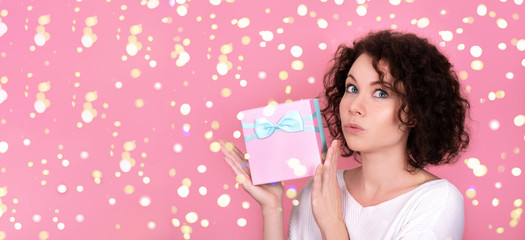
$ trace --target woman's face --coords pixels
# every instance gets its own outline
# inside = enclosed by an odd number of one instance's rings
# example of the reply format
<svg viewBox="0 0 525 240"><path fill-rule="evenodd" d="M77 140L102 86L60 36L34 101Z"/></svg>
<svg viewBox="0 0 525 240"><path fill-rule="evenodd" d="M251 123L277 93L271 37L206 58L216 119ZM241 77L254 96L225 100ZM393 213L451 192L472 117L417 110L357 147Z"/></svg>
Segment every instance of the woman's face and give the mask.
<svg viewBox="0 0 525 240"><path fill-rule="evenodd" d="M408 136L408 130L400 121L397 116L397 112L399 108L399 102L397 97L392 93L382 88L379 82L379 77L372 64L372 58L366 54L361 54L354 63L349 71L348 76L345 83L346 91L340 103L340 115L343 132L349 148L354 151L362 153L360 154L393 150L396 148L406 151L406 147ZM392 83L392 78L388 71L388 65L381 60L377 67L384 72L385 82Z"/></svg>

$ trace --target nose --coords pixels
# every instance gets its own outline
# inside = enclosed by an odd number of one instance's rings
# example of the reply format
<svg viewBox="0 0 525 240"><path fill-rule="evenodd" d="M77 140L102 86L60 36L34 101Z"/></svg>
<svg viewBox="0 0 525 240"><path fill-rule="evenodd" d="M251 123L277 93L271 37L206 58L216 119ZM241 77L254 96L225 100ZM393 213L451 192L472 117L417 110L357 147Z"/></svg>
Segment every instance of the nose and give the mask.
<svg viewBox="0 0 525 240"><path fill-rule="evenodd" d="M349 112L355 115L360 116L365 116L365 108L364 104L365 98L364 100L365 95L363 94L358 94L353 97L354 98L349 99L349 107L348 105Z"/></svg>

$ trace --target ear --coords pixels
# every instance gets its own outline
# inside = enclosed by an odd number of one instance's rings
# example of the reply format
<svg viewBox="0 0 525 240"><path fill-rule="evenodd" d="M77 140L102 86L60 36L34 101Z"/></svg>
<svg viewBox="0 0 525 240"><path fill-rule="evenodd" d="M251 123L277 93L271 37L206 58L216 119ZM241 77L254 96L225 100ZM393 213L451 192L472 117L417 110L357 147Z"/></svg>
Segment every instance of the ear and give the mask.
<svg viewBox="0 0 525 240"><path fill-rule="evenodd" d="M414 117L410 117L407 122L407 127L410 128L414 128L417 124L417 119Z"/></svg>
<svg viewBox="0 0 525 240"><path fill-rule="evenodd" d="M417 124L417 119L414 114L409 112L408 106L404 106L402 110L400 112L402 122L404 122L406 127L409 128L414 128Z"/></svg>

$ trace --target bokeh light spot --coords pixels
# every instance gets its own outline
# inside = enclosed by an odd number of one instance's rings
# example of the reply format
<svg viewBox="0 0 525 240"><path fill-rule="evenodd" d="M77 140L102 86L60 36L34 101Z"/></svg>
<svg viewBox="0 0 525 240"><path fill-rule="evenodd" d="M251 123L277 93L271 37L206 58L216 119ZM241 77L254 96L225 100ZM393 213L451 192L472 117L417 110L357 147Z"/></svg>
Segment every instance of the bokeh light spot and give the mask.
<svg viewBox="0 0 525 240"><path fill-rule="evenodd" d="M358 7L357 5L356 12L359 16L365 16L367 13L367 7L364 5L359 5Z"/></svg>
<svg viewBox="0 0 525 240"><path fill-rule="evenodd" d="M498 130L500 126L500 122L497 120L493 120L489 121L489 127L490 129L496 131L494 130Z"/></svg>
<svg viewBox="0 0 525 240"><path fill-rule="evenodd" d="M484 65L482 61L480 60L475 60L471 62L471 68L475 70L482 70Z"/></svg>
<svg viewBox="0 0 525 240"><path fill-rule="evenodd" d="M154 230L156 227L156 223L153 221L149 221L147 224L147 228L150 230Z"/></svg>
<svg viewBox="0 0 525 240"><path fill-rule="evenodd" d="M328 27L328 23L325 19L321 18L317 20L317 24L319 28L324 29Z"/></svg>
<svg viewBox="0 0 525 240"><path fill-rule="evenodd" d="M237 225L241 227L245 227L247 224L247 220L244 218L239 218L237 221Z"/></svg>
<svg viewBox="0 0 525 240"><path fill-rule="evenodd" d="M520 176L521 174L521 169L517 167L516 167L512 169L511 172L513 176Z"/></svg>
<svg viewBox="0 0 525 240"><path fill-rule="evenodd" d="M186 214L185 218L188 223L194 223L198 220L198 216L197 213L193 212L188 212L190 213Z"/></svg>
<svg viewBox="0 0 525 240"><path fill-rule="evenodd" d="M209 0L210 4L215 5L213 6L217 6L221 4L221 0Z"/></svg>
<svg viewBox="0 0 525 240"><path fill-rule="evenodd" d="M296 57L300 57L302 55L303 51L303 49L299 46L292 46L292 49L291 47L290 51L292 55L292 56Z"/></svg>
<svg viewBox="0 0 525 240"><path fill-rule="evenodd" d="M493 198L492 203L493 206L495 207L499 206L500 200L497 198Z"/></svg>
<svg viewBox="0 0 525 240"><path fill-rule="evenodd" d="M521 40L517 41L516 46L519 51L524 51L525 49L525 39L519 39Z"/></svg>
<svg viewBox="0 0 525 240"><path fill-rule="evenodd" d="M180 186L177 191L178 195L182 198L184 198L188 197L189 193L189 188L185 186Z"/></svg>
<svg viewBox="0 0 525 240"><path fill-rule="evenodd" d="M472 46L470 50L471 55L474 57L480 57L482 53L482 51L481 47L477 46Z"/></svg>
<svg viewBox="0 0 525 240"><path fill-rule="evenodd" d="M237 26L242 29L243 28L245 28L249 26L250 25L250 21L249 18L242 18L237 22Z"/></svg>
<svg viewBox="0 0 525 240"><path fill-rule="evenodd" d="M0 153L6 153L8 149L8 143L4 141L1 141L0 144Z"/></svg>
<svg viewBox="0 0 525 240"><path fill-rule="evenodd" d="M450 31L441 31L440 30L439 35L442 37L443 41L451 41L453 38L453 33Z"/></svg>
<svg viewBox="0 0 525 240"><path fill-rule="evenodd" d="M231 96L231 92L232 93L230 89L228 88L223 88L221 91L221 96L226 98Z"/></svg>
<svg viewBox="0 0 525 240"><path fill-rule="evenodd" d="M297 12L299 16L306 16L306 15L308 11L307 6L303 4L302 4L298 6Z"/></svg>
<svg viewBox="0 0 525 240"><path fill-rule="evenodd" d="M293 169L295 175L299 177L304 176L307 172L307 168L303 165L301 165Z"/></svg>
<svg viewBox="0 0 525 240"><path fill-rule="evenodd" d="M240 174L236 176L236 182L240 184L243 184L246 179L245 175L241 174Z"/></svg>
<svg viewBox="0 0 525 240"><path fill-rule="evenodd" d="M220 143L216 142L212 142L210 145L210 149L212 152L216 152L220 151L221 147Z"/></svg>
<svg viewBox="0 0 525 240"><path fill-rule="evenodd" d="M519 208L517 207L521 207L523 203L523 200L521 199L516 199L513 203L514 207Z"/></svg>
<svg viewBox="0 0 525 240"><path fill-rule="evenodd" d="M181 144L177 143L178 144L174 144L173 149L176 153L178 153L182 152L182 150L183 148Z"/></svg>
<svg viewBox="0 0 525 240"><path fill-rule="evenodd" d="M205 219L201 220L201 226L206 228L207 227L209 226L209 220Z"/></svg>
<svg viewBox="0 0 525 240"><path fill-rule="evenodd" d="M479 4L477 8L477 14L480 16L485 16L487 13L487 8L485 4Z"/></svg>
<svg viewBox="0 0 525 240"><path fill-rule="evenodd" d="M468 198L474 198L476 195L476 191L474 187L471 187L467 189L465 194L467 197Z"/></svg>
<svg viewBox="0 0 525 240"><path fill-rule="evenodd" d="M236 138L236 139L241 137L241 132L237 130L233 132L233 137Z"/></svg>
<svg viewBox="0 0 525 240"><path fill-rule="evenodd" d="M389 3L392 5L396 6L400 4L401 2L401 0L389 0Z"/></svg>
<svg viewBox="0 0 525 240"><path fill-rule="evenodd" d="M292 199L296 198L297 196L297 188L296 190L295 186L292 186L286 190L286 194L287 198Z"/></svg>
<svg viewBox="0 0 525 240"><path fill-rule="evenodd" d="M501 18L500 18L498 19L497 20L497 26L502 29L503 29L507 28L508 24L506 20Z"/></svg>
<svg viewBox="0 0 525 240"><path fill-rule="evenodd" d="M425 28L429 26L430 22L428 18L426 17L422 18L417 21L417 26L420 28Z"/></svg>
<svg viewBox="0 0 525 240"><path fill-rule="evenodd" d="M280 71L279 74L279 79L283 80L287 80L288 78L288 72L284 71Z"/></svg>
<svg viewBox="0 0 525 240"><path fill-rule="evenodd" d="M203 196L205 196L207 193L207 188L203 186L199 188L199 194Z"/></svg>
<svg viewBox="0 0 525 240"><path fill-rule="evenodd" d="M273 33L270 31L260 31L259 34L265 42L266 41L272 41L274 37Z"/></svg>
<svg viewBox="0 0 525 240"><path fill-rule="evenodd" d="M237 117L238 120L243 120L244 118L244 113L240 112L239 112L236 117Z"/></svg>
<svg viewBox="0 0 525 240"><path fill-rule="evenodd" d="M49 233L46 231L40 231L38 235L38 238L41 240L47 240L49 237ZM0 239L4 239L2 238L0 238Z"/></svg>
<svg viewBox="0 0 525 240"><path fill-rule="evenodd" d="M62 194L66 192L67 190L67 189L66 185L62 184L60 184L59 186L58 184L57 191Z"/></svg>
<svg viewBox="0 0 525 240"><path fill-rule="evenodd" d="M303 69L304 67L304 63L300 60L297 60L293 61L291 65L292 69L296 70L298 71Z"/></svg>
<svg viewBox="0 0 525 240"><path fill-rule="evenodd" d="M474 175L478 177L481 177L486 175L488 170L486 166L484 165L478 165L474 167L473 170Z"/></svg>
<svg viewBox="0 0 525 240"><path fill-rule="evenodd" d="M518 127L520 127L524 125L525 123L525 115L519 114L521 115L516 116L514 119L514 124ZM0 153L1 151L1 146L0 148Z"/></svg>
<svg viewBox="0 0 525 240"><path fill-rule="evenodd" d="M229 195L227 194L222 194L222 196L221 194L217 200L217 204L221 207L227 207L230 203L231 199Z"/></svg>
<svg viewBox="0 0 525 240"><path fill-rule="evenodd" d="M199 165L197 168L197 169L199 173L203 173L206 172L207 168L205 165Z"/></svg>
<svg viewBox="0 0 525 240"><path fill-rule="evenodd" d="M187 115L189 114L191 110L191 106L189 104L185 103L181 105L180 110L181 114L183 115Z"/></svg>

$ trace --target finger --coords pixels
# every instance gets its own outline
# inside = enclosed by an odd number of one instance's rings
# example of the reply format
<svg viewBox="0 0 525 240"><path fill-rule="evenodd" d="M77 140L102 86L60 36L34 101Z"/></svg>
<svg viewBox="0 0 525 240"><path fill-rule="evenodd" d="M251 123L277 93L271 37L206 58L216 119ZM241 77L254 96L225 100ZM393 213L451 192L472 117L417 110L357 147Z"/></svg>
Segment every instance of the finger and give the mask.
<svg viewBox="0 0 525 240"><path fill-rule="evenodd" d="M233 150L232 151L236 154L242 159L244 160L245 158L245 154L239 149L235 146L233 146Z"/></svg>
<svg viewBox="0 0 525 240"><path fill-rule="evenodd" d="M251 172L250 170L249 163L246 159L246 161L242 161L241 164L242 167L249 176L251 176Z"/></svg>
<svg viewBox="0 0 525 240"><path fill-rule="evenodd" d="M337 171L338 160L341 141L339 140L334 140L332 143L331 147L332 149L332 154L330 164L331 165L330 169L331 175L335 175Z"/></svg>
<svg viewBox="0 0 525 240"><path fill-rule="evenodd" d="M242 168L238 168L240 167L236 164L236 161L234 161L229 157L224 157L225 160L233 172L235 176L242 174L243 174Z"/></svg>
<svg viewBox="0 0 525 240"><path fill-rule="evenodd" d="M245 162L242 162L236 159L230 158L232 157L226 157L229 158L231 162L236 168L237 169L244 174L250 176L249 172L246 170L248 169Z"/></svg>
<svg viewBox="0 0 525 240"><path fill-rule="evenodd" d="M246 170L247 174L251 176L248 159L245 158L245 154L239 149L233 145L233 143L225 141L224 145L226 149L226 150L230 151L230 155L231 153L233 157L242 163L242 168Z"/></svg>
<svg viewBox="0 0 525 240"><path fill-rule="evenodd" d="M238 162L240 165L239 169L240 168L249 176L251 176L251 174L248 161L246 160L243 153L236 147L230 142L224 139L221 139L218 141L221 145L221 151L225 157L226 156L227 156L231 158L234 162Z"/></svg>
<svg viewBox="0 0 525 240"><path fill-rule="evenodd" d="M319 164L316 169L315 174L313 179L312 194L312 198L313 198L318 195L321 191L322 183L322 176L323 168L324 168L323 164Z"/></svg>
<svg viewBox="0 0 525 240"><path fill-rule="evenodd" d="M229 158L226 160L232 162L232 167L234 171L236 178L236 182L242 185L245 190L249 192L251 192L254 186L251 180L249 173L247 173L246 169L245 169L241 167L240 166L237 161L233 161Z"/></svg>
<svg viewBox="0 0 525 240"><path fill-rule="evenodd" d="M324 164L323 165L323 170L321 175L322 177L322 183L324 184L328 182L331 172L332 163L333 147L331 145L327 152Z"/></svg>
<svg viewBox="0 0 525 240"><path fill-rule="evenodd" d="M219 143L227 149L225 150L231 151L235 154L236 154L243 159L244 159L244 153L241 152L233 143L228 141L224 139L220 139L222 140L219 140Z"/></svg>
<svg viewBox="0 0 525 240"><path fill-rule="evenodd" d="M236 159L238 161L242 161L244 158L240 156L239 155L238 153L234 151L234 149L233 145L228 145L232 143L225 141L221 141L220 139L219 143L221 144L221 151L223 154L223 155L231 157L232 159Z"/></svg>
<svg viewBox="0 0 525 240"><path fill-rule="evenodd" d="M236 182L242 185L246 190L250 190L253 186L253 184L249 175L247 175L245 171L241 168L238 167L240 166L234 162L236 161L232 161L232 159L226 157L225 159L231 167L236 177Z"/></svg>
<svg viewBox="0 0 525 240"><path fill-rule="evenodd" d="M224 139L221 139L218 141L221 146L221 152L226 155L227 153L231 151L231 148L227 147L227 144L230 142Z"/></svg>
<svg viewBox="0 0 525 240"><path fill-rule="evenodd" d="M220 151L221 149L221 153L225 156L227 156L231 155L231 151L227 149L226 144L226 143L220 140L219 141L219 142L221 146Z"/></svg>
<svg viewBox="0 0 525 240"><path fill-rule="evenodd" d="M245 154L243 153L232 143L226 140L221 139L219 142L221 145L221 151L222 151L224 155L231 154L231 156L240 160L241 161L247 160L245 158Z"/></svg>
<svg viewBox="0 0 525 240"><path fill-rule="evenodd" d="M237 182L241 184L241 185L248 193L252 194L256 186L252 184L251 178L247 177L241 180L237 179ZM239 182L240 181L242 182Z"/></svg>

